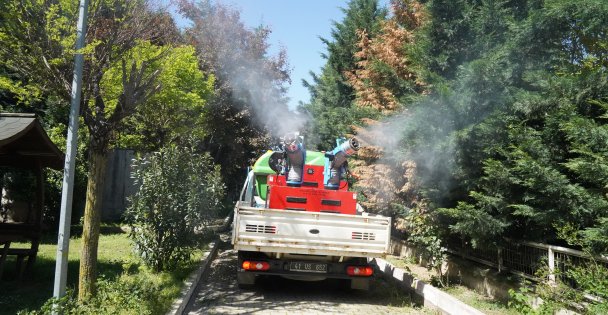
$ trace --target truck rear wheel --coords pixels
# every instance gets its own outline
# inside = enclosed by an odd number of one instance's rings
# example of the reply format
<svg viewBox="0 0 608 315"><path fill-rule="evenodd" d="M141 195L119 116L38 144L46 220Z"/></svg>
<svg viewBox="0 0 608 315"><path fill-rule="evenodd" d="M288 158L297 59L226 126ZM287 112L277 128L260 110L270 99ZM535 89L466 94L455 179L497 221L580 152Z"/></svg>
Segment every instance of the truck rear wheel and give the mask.
<svg viewBox="0 0 608 315"><path fill-rule="evenodd" d="M356 290L368 291L369 289L370 278L355 278L355 279L351 279L351 289Z"/></svg>
<svg viewBox="0 0 608 315"><path fill-rule="evenodd" d="M254 274L249 273L245 272L237 272L237 284L240 289L251 289L254 287L256 279L256 275Z"/></svg>

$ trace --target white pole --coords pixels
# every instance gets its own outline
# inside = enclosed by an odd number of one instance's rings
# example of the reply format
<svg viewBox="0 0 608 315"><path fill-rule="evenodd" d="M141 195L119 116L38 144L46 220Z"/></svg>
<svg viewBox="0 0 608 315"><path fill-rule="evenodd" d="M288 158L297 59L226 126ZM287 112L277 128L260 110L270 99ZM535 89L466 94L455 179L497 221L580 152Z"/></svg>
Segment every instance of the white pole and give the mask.
<svg viewBox="0 0 608 315"><path fill-rule="evenodd" d="M79 114L84 58L80 51L85 45L85 39L88 8L88 0L80 0L79 15L77 27L77 35L75 61L71 98L71 106L68 131L62 191L60 221L58 236L54 290L53 297L59 298L65 295L66 287L67 272L70 232L70 227L72 207L72 199L77 147L77 135L79 119Z"/></svg>
<svg viewBox="0 0 608 315"><path fill-rule="evenodd" d="M549 284L554 285L555 285L556 281L555 270L555 255L554 251L550 246L548 249L548 260L549 274L548 278L549 282Z"/></svg>

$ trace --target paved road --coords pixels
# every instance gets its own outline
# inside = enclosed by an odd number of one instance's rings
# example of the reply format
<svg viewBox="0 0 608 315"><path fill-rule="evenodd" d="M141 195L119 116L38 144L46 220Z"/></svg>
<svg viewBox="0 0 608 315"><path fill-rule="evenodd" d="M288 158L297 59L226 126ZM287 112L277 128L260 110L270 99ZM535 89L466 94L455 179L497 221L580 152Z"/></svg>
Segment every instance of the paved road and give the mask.
<svg viewBox="0 0 608 315"><path fill-rule="evenodd" d="M224 244L220 250L218 256L212 265L212 269L208 278L202 280L187 308L188 314L317 314L356 314L360 315L385 314L413 314L428 313L430 312L412 303L410 296L382 279L374 278L369 292L354 291L350 289L347 282L333 279L317 282L306 282L289 280L278 277L260 278L254 289L249 291L241 290L236 285L236 253L229 244Z"/></svg>

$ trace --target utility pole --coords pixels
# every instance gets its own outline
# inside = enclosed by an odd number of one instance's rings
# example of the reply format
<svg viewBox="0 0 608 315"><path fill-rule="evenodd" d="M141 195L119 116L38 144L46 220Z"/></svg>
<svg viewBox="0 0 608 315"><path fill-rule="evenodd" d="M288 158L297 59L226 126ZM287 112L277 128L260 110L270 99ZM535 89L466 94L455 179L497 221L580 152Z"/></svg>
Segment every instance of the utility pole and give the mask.
<svg viewBox="0 0 608 315"><path fill-rule="evenodd" d="M54 290L53 297L60 298L64 296L66 292L66 285L67 273L72 205L73 188L77 148L77 135L79 119L79 115L84 57L81 50L85 45L85 38L87 21L88 5L88 0L80 0L78 21L74 72L71 96L71 105L68 130L63 182L62 189L60 222L58 236Z"/></svg>

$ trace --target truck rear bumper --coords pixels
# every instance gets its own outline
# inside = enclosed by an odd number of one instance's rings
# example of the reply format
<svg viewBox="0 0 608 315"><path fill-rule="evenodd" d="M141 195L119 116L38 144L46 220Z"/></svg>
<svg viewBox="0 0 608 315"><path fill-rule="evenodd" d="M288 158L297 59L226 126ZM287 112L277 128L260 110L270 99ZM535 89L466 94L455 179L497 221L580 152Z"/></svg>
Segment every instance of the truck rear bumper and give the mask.
<svg viewBox="0 0 608 315"><path fill-rule="evenodd" d="M344 262L331 262L320 260L295 260L273 259L255 252L239 252L238 258L237 271L241 273L245 273L259 275L274 275L299 280L308 280L312 281L321 280L329 278L342 279L369 278L369 276L365 277L361 276L353 276L347 274L347 267L352 266L371 267L365 258L351 258ZM265 262L269 264L269 269L265 271L245 270L242 266L245 261Z"/></svg>

